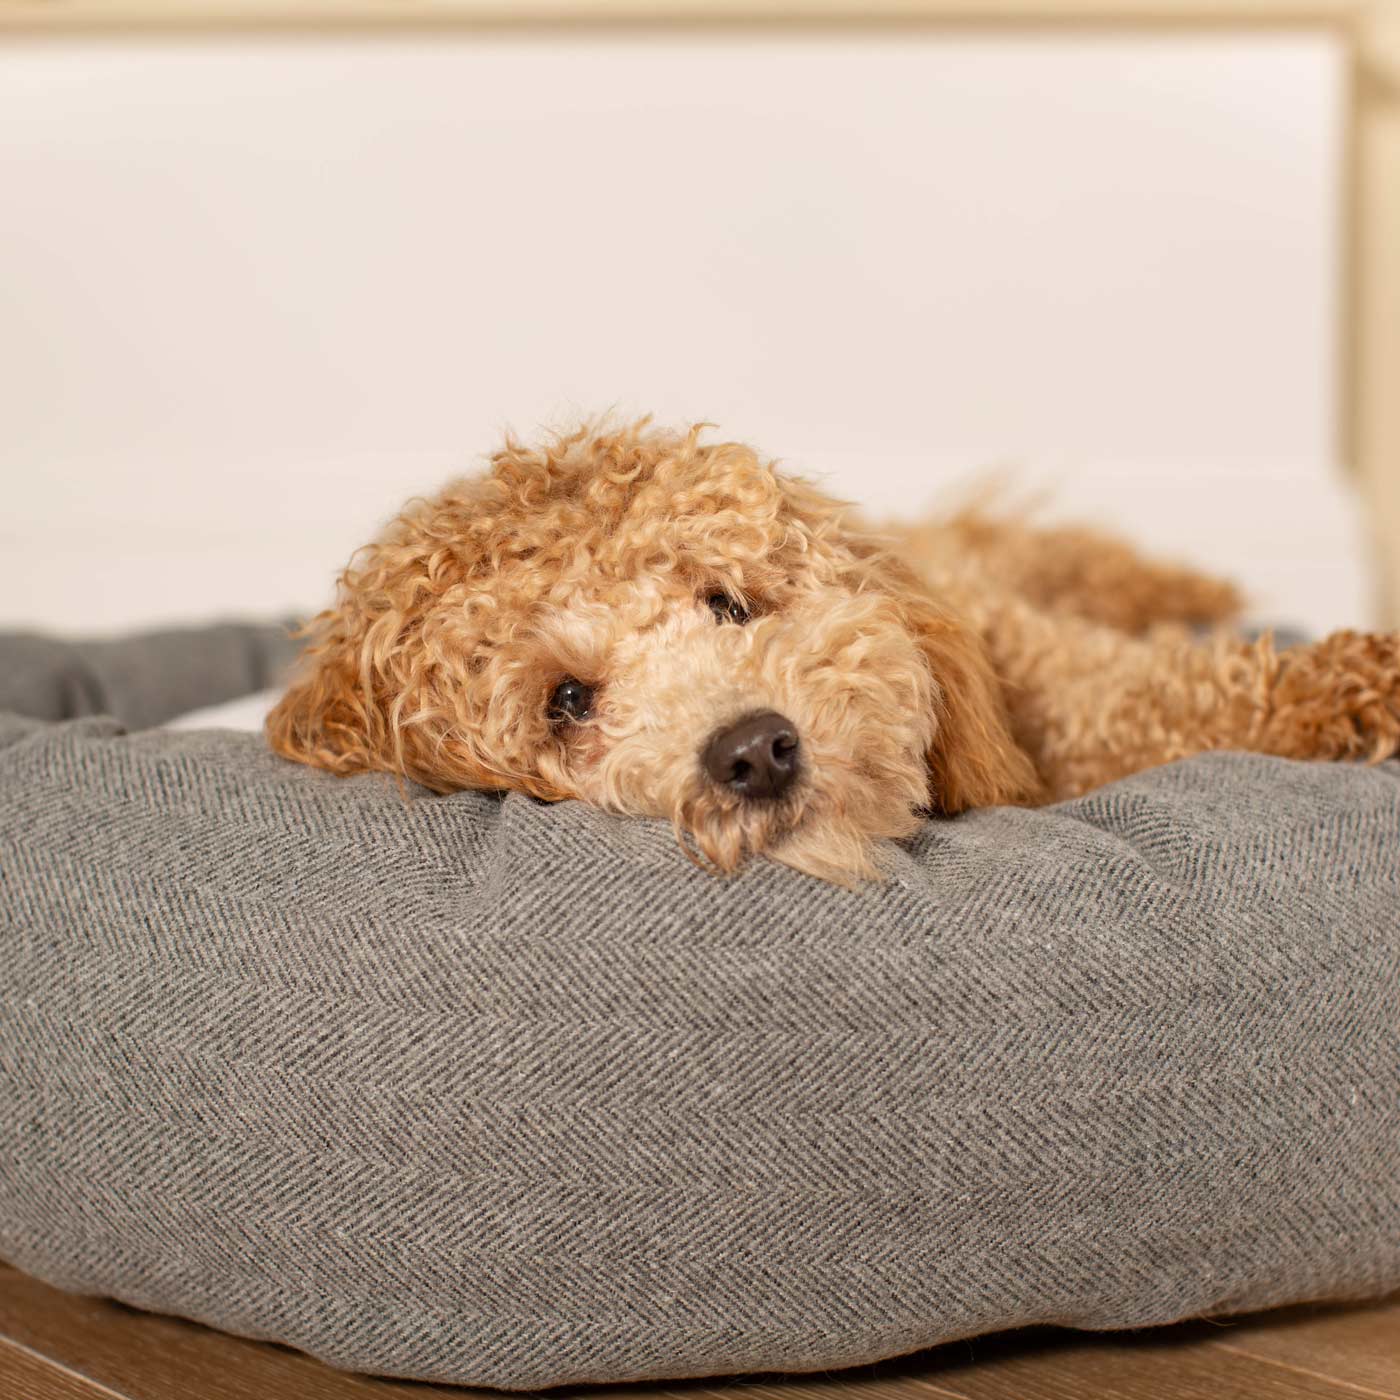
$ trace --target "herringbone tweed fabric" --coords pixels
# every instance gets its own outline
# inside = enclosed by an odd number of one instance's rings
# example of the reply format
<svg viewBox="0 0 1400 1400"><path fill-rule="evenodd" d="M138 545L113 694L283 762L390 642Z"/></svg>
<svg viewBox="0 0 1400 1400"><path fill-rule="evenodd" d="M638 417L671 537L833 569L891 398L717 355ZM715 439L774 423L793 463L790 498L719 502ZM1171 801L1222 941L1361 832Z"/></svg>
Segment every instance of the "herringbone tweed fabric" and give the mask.
<svg viewBox="0 0 1400 1400"><path fill-rule="evenodd" d="M402 795L379 779L341 781L277 761L251 735L122 733L112 720L50 724L0 719L0 1256L59 1285L289 1343L346 1368L518 1389L575 1381L839 1367L1023 1322L1114 1328L1316 1297L1375 1294L1400 1284L1400 769L1325 768L1243 756L1205 756L1039 813L997 809L931 825L898 853L888 885L848 893L760 861L726 881L692 868L665 827L517 797Z"/></svg>

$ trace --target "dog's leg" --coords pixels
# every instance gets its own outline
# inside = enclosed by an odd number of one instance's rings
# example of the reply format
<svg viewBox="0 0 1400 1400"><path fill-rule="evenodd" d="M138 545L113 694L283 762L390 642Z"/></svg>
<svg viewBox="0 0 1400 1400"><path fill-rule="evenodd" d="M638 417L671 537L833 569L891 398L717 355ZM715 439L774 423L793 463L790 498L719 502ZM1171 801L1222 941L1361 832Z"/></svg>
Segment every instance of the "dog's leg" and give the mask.
<svg viewBox="0 0 1400 1400"><path fill-rule="evenodd" d="M1107 628L1041 613L1015 600L987 615L982 631L1004 684L1016 739L1032 756L1052 799L1076 795L1127 774L1203 751L1237 749L1301 759L1376 761L1400 753L1400 634L1335 633L1321 642L1278 652L1268 636L1251 643L1223 635L1197 645L1178 637L1131 638Z"/></svg>
<svg viewBox="0 0 1400 1400"><path fill-rule="evenodd" d="M1187 567L1146 557L1125 541L1112 535L1081 527L1041 528L967 512L949 521L910 529L902 539L916 566L945 568L963 559L1042 610L1077 616L1136 636L1161 623L1210 626L1226 622L1239 612L1243 599L1233 584Z"/></svg>

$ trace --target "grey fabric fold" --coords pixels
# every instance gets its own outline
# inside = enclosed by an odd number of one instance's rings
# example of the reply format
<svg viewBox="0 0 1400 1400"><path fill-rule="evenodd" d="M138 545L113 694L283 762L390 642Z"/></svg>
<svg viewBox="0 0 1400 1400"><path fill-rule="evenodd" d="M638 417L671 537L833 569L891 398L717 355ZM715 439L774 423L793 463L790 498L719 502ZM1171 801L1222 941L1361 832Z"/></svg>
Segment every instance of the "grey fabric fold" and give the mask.
<svg viewBox="0 0 1400 1400"><path fill-rule="evenodd" d="M186 712L239 697L277 684L288 672L299 647L288 626L233 622L211 626L170 629L111 639L62 639L35 633L0 633L0 710L52 721L109 714L133 730L155 726Z"/></svg>

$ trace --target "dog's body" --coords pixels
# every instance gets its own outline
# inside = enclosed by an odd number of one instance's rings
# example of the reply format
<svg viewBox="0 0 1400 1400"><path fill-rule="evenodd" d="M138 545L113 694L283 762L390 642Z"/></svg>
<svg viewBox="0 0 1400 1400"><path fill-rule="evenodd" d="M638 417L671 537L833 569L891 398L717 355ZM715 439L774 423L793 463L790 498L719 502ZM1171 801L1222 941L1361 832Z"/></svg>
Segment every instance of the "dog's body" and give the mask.
<svg viewBox="0 0 1400 1400"><path fill-rule="evenodd" d="M668 817L713 865L728 871L754 851L841 883L877 873L878 839L910 834L925 811L1056 800L1191 753L1232 747L1296 758L1385 759L1400 750L1400 638L1346 633L1282 653L1220 631L1201 642L1193 630L1227 621L1239 604L1229 584L1143 559L1121 542L1084 530L1039 530L973 513L881 536L803 481L781 475L744 446L635 427L568 434L535 451L508 443L485 473L411 506L343 575L337 605L314 621L307 672L272 712L267 732L279 753L340 773L383 769L437 789L517 789L548 799L576 797L620 813Z"/></svg>

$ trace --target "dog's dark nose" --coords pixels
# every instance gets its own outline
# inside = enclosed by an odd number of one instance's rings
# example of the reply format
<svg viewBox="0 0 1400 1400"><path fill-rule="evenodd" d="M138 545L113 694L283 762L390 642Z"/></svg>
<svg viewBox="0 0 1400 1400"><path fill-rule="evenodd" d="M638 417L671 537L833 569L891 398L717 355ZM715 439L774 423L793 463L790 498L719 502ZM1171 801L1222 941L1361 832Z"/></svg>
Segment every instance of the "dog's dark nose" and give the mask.
<svg viewBox="0 0 1400 1400"><path fill-rule="evenodd" d="M714 736L706 746L702 758L704 769L715 782L749 799L768 800L779 798L790 786L798 774L800 742L796 728L786 717L770 711L748 716Z"/></svg>

